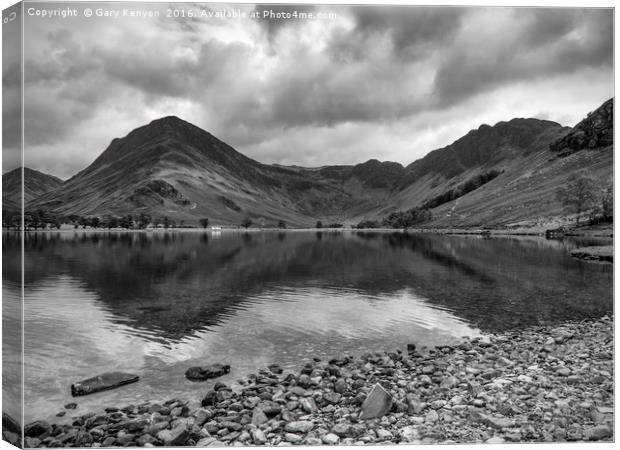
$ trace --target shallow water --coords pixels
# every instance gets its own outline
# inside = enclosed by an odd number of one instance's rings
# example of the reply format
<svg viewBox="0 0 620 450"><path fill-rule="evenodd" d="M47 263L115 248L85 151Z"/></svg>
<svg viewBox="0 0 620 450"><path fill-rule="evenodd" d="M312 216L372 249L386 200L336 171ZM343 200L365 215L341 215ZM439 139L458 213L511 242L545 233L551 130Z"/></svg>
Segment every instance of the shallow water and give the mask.
<svg viewBox="0 0 620 450"><path fill-rule="evenodd" d="M600 316L613 311L613 265L588 263L572 259L567 252L575 245L573 241L549 241L541 238L417 235L382 233L275 232L255 233L27 233L25 243L25 322L25 418L62 421L80 413L109 406L180 397L198 401L212 383L192 383L183 377L189 366L220 362L230 363L233 371L221 380L231 382L273 362L294 369L313 356L328 357L348 353L402 349L409 343L428 346L450 342L456 338L529 325ZM110 370L125 371L141 375L140 383L76 399L70 397L70 383ZM5 233L3 249L3 298L19 299L19 235ZM80 405L61 420L53 416L72 400ZM4 329L12 328L5 316Z"/></svg>

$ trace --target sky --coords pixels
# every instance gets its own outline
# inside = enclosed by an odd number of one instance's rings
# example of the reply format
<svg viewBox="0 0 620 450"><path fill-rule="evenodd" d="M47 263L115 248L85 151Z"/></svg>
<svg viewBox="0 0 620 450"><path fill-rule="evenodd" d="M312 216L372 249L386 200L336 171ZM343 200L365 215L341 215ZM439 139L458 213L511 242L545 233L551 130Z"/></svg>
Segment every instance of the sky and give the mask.
<svg viewBox="0 0 620 450"><path fill-rule="evenodd" d="M446 146L470 130L517 117L534 117L572 126L613 95L613 13L611 9L555 8L283 5L102 3L30 3L34 13L25 15L24 66L25 165L66 179L89 165L114 139L161 116L175 115L206 130L248 156L261 162L308 166L360 163L372 158L409 164L432 150ZM6 62L3 77L4 92L20 87L15 65ZM19 116L18 96L7 96L2 110L5 123ZM159 11L160 17L123 17L124 9ZM61 11L67 8L76 9L78 17L42 17L43 11ZM18 148L14 135L3 133L5 151ZM119 10L119 17L96 17L98 9ZM167 9L175 9L192 17L167 17ZM290 13L292 18L264 17L270 12ZM300 18L300 13L322 15L315 19ZM94 11L92 18L83 16L86 6ZM4 161L3 173L16 166ZM218 17L223 11L236 17Z"/></svg>

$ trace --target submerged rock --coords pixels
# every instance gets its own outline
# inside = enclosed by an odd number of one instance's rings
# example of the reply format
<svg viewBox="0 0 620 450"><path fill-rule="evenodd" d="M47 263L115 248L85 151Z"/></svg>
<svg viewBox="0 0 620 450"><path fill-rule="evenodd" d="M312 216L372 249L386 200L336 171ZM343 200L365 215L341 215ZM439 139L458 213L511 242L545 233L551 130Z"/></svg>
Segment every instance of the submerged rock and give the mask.
<svg viewBox="0 0 620 450"><path fill-rule="evenodd" d="M78 382L71 385L71 392L73 396L79 396L88 395L97 392L111 389L139 381L139 376L131 374L119 372L109 372L101 375Z"/></svg>
<svg viewBox="0 0 620 450"><path fill-rule="evenodd" d="M230 365L218 364L213 364L213 365L201 367L201 366L196 367L192 367L186 370L185 377L193 381L201 381L222 376L230 372Z"/></svg>

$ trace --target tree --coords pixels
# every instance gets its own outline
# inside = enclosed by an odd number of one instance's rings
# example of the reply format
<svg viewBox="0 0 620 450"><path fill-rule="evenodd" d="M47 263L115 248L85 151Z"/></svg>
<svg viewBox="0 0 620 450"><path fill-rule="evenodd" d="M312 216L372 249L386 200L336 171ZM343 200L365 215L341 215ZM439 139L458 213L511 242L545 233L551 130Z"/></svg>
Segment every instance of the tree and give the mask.
<svg viewBox="0 0 620 450"><path fill-rule="evenodd" d="M566 207L577 215L577 225L578 225L582 214L592 208L596 202L596 187L593 179L584 173L575 173L568 178L565 186L559 189L557 195L558 200Z"/></svg>
<svg viewBox="0 0 620 450"><path fill-rule="evenodd" d="M614 205L613 204L614 200L613 195L614 194L613 189L613 185L609 185L602 190L600 206L602 215L604 220L609 220L613 218L613 209Z"/></svg>
<svg viewBox="0 0 620 450"><path fill-rule="evenodd" d="M209 223L209 219L207 218L201 218L199 221L200 225L205 229L208 227Z"/></svg>
<svg viewBox="0 0 620 450"><path fill-rule="evenodd" d="M316 226L314 226L318 229L321 229L323 226L322 222L320 220L316 222Z"/></svg>
<svg viewBox="0 0 620 450"><path fill-rule="evenodd" d="M242 227L246 228L246 229L250 227L253 223L252 219L248 216L246 216L243 220L241 224Z"/></svg>
<svg viewBox="0 0 620 450"><path fill-rule="evenodd" d="M279 220L278 224L278 228L282 229L286 229L287 227L286 223L282 220Z"/></svg>
<svg viewBox="0 0 620 450"><path fill-rule="evenodd" d="M151 217L149 215L142 213L141 212L137 220L138 226L141 230L145 228L149 225L151 221Z"/></svg>

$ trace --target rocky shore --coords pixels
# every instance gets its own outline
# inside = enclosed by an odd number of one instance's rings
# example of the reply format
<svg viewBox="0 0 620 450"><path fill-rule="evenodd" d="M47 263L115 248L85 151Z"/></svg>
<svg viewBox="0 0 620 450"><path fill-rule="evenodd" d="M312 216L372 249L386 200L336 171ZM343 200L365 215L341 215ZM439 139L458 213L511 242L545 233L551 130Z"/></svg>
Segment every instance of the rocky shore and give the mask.
<svg viewBox="0 0 620 450"><path fill-rule="evenodd" d="M328 361L316 360L305 362L296 373L284 371L275 364L231 386L218 382L206 382L202 407L190 408L190 402L174 398L162 404L152 403L114 407L73 418L73 424L61 425L38 421L25 425L26 447L91 447L136 446L314 445L398 443L487 443L522 442L613 441L613 318L605 317L598 320L569 323L552 327L539 327L493 335L486 339L464 339L453 345L430 349L418 348L414 346L388 353L338 357Z"/></svg>

